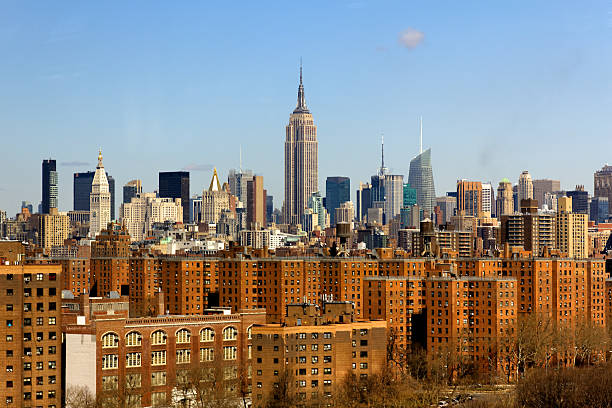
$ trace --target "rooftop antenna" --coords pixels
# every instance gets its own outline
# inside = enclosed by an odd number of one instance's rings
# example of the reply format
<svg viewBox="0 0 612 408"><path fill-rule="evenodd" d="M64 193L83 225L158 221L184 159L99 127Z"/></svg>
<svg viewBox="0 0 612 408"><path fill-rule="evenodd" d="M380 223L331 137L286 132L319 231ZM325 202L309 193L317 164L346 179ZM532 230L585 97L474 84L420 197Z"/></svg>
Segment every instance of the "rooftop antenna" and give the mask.
<svg viewBox="0 0 612 408"><path fill-rule="evenodd" d="M423 132L423 125L422 116L420 116L420 154L422 154L423 150L422 138Z"/></svg>
<svg viewBox="0 0 612 408"><path fill-rule="evenodd" d="M381 168L384 168L384 133L381 132Z"/></svg>
<svg viewBox="0 0 612 408"><path fill-rule="evenodd" d="M239 157L239 163L240 173L242 173L242 148L240 144Z"/></svg>

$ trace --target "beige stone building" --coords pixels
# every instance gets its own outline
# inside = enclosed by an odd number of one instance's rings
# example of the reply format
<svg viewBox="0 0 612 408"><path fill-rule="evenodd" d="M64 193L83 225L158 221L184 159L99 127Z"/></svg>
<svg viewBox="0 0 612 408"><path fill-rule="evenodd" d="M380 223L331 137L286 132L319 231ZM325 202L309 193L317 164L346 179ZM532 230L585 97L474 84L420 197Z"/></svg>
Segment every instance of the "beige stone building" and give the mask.
<svg viewBox="0 0 612 408"><path fill-rule="evenodd" d="M130 235L132 241L140 241L146 238L149 234L154 223L162 223L168 221L176 223L183 221L183 213L182 200L179 198L174 199L170 198L157 198L155 193L142 193L131 199L130 203L125 203L121 205L120 214L121 220Z"/></svg>
<svg viewBox="0 0 612 408"><path fill-rule="evenodd" d="M111 197L109 189L109 184L102 160L103 158L100 150L98 158L98 163L92 184L90 196L90 224L89 237L93 239L99 234L102 229L106 228L107 224L111 221Z"/></svg>
<svg viewBox="0 0 612 408"><path fill-rule="evenodd" d="M57 208L49 208L49 214L40 215L39 220L39 246L46 249L50 249L51 247L64 245L64 241L68 238L70 231L70 220L67 214L58 212Z"/></svg>
<svg viewBox="0 0 612 408"><path fill-rule="evenodd" d="M216 224L220 219L222 211L230 209L230 198L231 194L229 193L228 188L222 188L221 184L220 184L216 168L215 167L209 188L202 193L202 214L201 223L209 223Z"/></svg>
<svg viewBox="0 0 612 408"><path fill-rule="evenodd" d="M588 214L577 214L572 212L572 198L568 197L560 197L558 200L557 225L556 233L557 237L557 248L568 257L582 259L588 257L589 236L588 235Z"/></svg>
<svg viewBox="0 0 612 408"><path fill-rule="evenodd" d="M518 199L519 207L522 200L533 199L533 181L531 176L528 171L523 171L519 177L518 184Z"/></svg>
<svg viewBox="0 0 612 408"><path fill-rule="evenodd" d="M513 195L512 184L506 177L500 181L497 191L496 206L496 210L495 214L498 219L503 215L513 214L514 212Z"/></svg>

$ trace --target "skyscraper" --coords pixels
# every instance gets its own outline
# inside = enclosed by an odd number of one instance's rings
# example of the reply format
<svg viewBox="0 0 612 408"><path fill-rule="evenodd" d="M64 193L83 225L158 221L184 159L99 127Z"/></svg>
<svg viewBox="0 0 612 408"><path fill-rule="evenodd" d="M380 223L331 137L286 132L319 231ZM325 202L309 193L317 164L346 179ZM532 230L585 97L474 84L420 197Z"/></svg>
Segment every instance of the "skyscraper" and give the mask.
<svg viewBox="0 0 612 408"><path fill-rule="evenodd" d="M482 210L482 182L472 182L465 180L457 180L457 214L478 217Z"/></svg>
<svg viewBox="0 0 612 408"><path fill-rule="evenodd" d="M132 198L137 196L137 194L141 194L143 190L142 189L142 181L137 179L136 180L132 180L127 183L123 186L123 203L130 203Z"/></svg>
<svg viewBox="0 0 612 408"><path fill-rule="evenodd" d="M89 237L95 239L102 229L106 229L108 224L111 220L111 197L109 189L109 185L102 161L103 157L100 150L98 157L98 163L91 187L90 200L90 228Z"/></svg>
<svg viewBox="0 0 612 408"><path fill-rule="evenodd" d="M243 203L246 208L247 205L247 182L253 179L253 175L252 171L239 169L240 170L230 169L228 176L228 182L231 194L235 196L237 199Z"/></svg>
<svg viewBox="0 0 612 408"><path fill-rule="evenodd" d="M608 197L609 209L609 213L612 214L612 166L605 165L602 169L594 173L594 197Z"/></svg>
<svg viewBox="0 0 612 408"><path fill-rule="evenodd" d="M360 182L359 188L356 193L356 201L357 205L356 214L358 221L362 222L366 219L368 210L372 205L372 200L371 193L372 191L371 184L365 183Z"/></svg>
<svg viewBox="0 0 612 408"><path fill-rule="evenodd" d="M330 216L330 220L331 226L334 226L336 222L335 217L335 209L340 207L342 203L350 201L350 179L347 177L338 176L334 177L327 177L326 182L326 209Z"/></svg>
<svg viewBox="0 0 612 408"><path fill-rule="evenodd" d="M263 176L253 176L251 180L247 181L247 229L258 229L266 227L266 191L263 187L264 182L263 180Z"/></svg>
<svg viewBox="0 0 612 408"><path fill-rule="evenodd" d="M496 217L499 219L503 215L509 215L514 213L514 205L512 184L506 177L500 181L497 191L496 210Z"/></svg>
<svg viewBox="0 0 612 408"><path fill-rule="evenodd" d="M74 173L73 178L73 211L90 211L90 196L92 189L92 183L94 179L95 172L89 170L88 172ZM106 172L106 176L109 186L109 191L111 195L110 205L111 213L111 220L115 220L115 180Z"/></svg>
<svg viewBox="0 0 612 408"><path fill-rule="evenodd" d="M582 214L589 214L589 201L588 192L585 190L583 185L577 185L574 191L567 191L566 196L572 198L572 209L573 213Z"/></svg>
<svg viewBox="0 0 612 408"><path fill-rule="evenodd" d="M436 200L432 166L431 163L431 148L423 152L422 147L422 121L421 119L420 132L420 153L410 161L409 177L408 182L412 188L417 189L417 204L431 216Z"/></svg>
<svg viewBox="0 0 612 408"><path fill-rule="evenodd" d="M289 123L286 128L285 153L285 189L284 212L284 222L290 224L297 224L301 222L304 211L307 206L307 202L312 193L318 191L318 152L317 129L314 124L312 115L306 106L302 76L302 69L300 65L300 81L298 89L297 105L290 117Z"/></svg>
<svg viewBox="0 0 612 408"><path fill-rule="evenodd" d="M202 223L217 223L221 218L222 212L226 210L230 211L230 199L229 186L225 183L222 189L217 173L216 168L213 171L213 175L208 190L204 190L202 194Z"/></svg>
<svg viewBox="0 0 612 408"><path fill-rule="evenodd" d="M573 212L572 197L560 197L558 200L558 209L556 219L557 227L556 231L557 241L557 248L566 256L570 258L577 258L582 259L588 257L588 216L585 214L578 214Z"/></svg>
<svg viewBox="0 0 612 408"><path fill-rule="evenodd" d="M48 214L50 208L58 208L58 174L56 170L56 160L52 159L45 159L42 163L42 205L41 210L43 214Z"/></svg>
<svg viewBox="0 0 612 408"><path fill-rule="evenodd" d="M273 215L274 209L273 196L271 195L266 195L266 219L267 223L272 223L273 221Z"/></svg>
<svg viewBox="0 0 612 408"><path fill-rule="evenodd" d="M189 208L189 196L190 192L189 179L189 172L185 171L178 171L174 172L159 172L159 191L158 193L160 198L180 198L183 209L183 223L188 223L190 211Z"/></svg>
<svg viewBox="0 0 612 408"><path fill-rule="evenodd" d="M559 180L542 179L533 180L533 198L537 200L540 208L546 203L546 193L551 193L556 192L561 190L560 184Z"/></svg>
<svg viewBox="0 0 612 408"><path fill-rule="evenodd" d="M488 213L491 217L494 213L495 207L494 190L492 185L489 181L488 183L482 183L482 213Z"/></svg>
<svg viewBox="0 0 612 408"><path fill-rule="evenodd" d="M533 192L533 183L532 178L528 171L523 171L519 177L518 184L518 198L517 198L519 206L522 200L530 199L534 199Z"/></svg>

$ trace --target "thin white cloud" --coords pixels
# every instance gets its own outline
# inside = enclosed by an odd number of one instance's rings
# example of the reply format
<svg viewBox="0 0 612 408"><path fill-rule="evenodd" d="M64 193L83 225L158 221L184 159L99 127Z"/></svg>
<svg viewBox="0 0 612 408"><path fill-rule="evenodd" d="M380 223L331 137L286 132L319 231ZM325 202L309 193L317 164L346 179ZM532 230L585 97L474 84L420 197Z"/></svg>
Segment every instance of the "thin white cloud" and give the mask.
<svg viewBox="0 0 612 408"><path fill-rule="evenodd" d="M184 169L181 170L188 171L208 171L212 170L213 166L210 164L196 164L192 163L182 168Z"/></svg>
<svg viewBox="0 0 612 408"><path fill-rule="evenodd" d="M413 28L408 28L399 33L398 40L400 45L404 47L409 49L413 49L416 47L424 40L425 34L422 32Z"/></svg>
<svg viewBox="0 0 612 408"><path fill-rule="evenodd" d="M61 162L60 165L63 166L72 166L76 167L87 166L90 164L88 162L76 161L71 161L67 162Z"/></svg>

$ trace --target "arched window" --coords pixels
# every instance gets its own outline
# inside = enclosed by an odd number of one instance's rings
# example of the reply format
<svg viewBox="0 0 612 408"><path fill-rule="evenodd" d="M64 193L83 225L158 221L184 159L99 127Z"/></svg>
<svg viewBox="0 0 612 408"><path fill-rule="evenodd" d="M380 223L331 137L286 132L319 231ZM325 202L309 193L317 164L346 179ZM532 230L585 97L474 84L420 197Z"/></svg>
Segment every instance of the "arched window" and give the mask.
<svg viewBox="0 0 612 408"><path fill-rule="evenodd" d="M215 333L213 329L211 328L205 328L200 331L200 341L203 342L207 342L214 341Z"/></svg>
<svg viewBox="0 0 612 408"><path fill-rule="evenodd" d="M117 347L119 342L119 337L116 333L112 332L111 332L104 334L102 337L102 347L105 348Z"/></svg>
<svg viewBox="0 0 612 408"><path fill-rule="evenodd" d="M252 326L249 326L247 329L247 337L248 339L252 339Z"/></svg>
<svg viewBox="0 0 612 408"><path fill-rule="evenodd" d="M177 344L186 343L190 343L191 339L191 334L189 330L187 329L181 329L176 332L176 342Z"/></svg>
<svg viewBox="0 0 612 408"><path fill-rule="evenodd" d="M152 345L162 345L167 343L167 337L166 333L162 330L158 330L154 332L153 332L151 336L152 341Z"/></svg>
<svg viewBox="0 0 612 408"><path fill-rule="evenodd" d="M133 332L128 333L126 336L126 346L141 346L142 342L142 335L138 332L133 331Z"/></svg>
<svg viewBox="0 0 612 408"><path fill-rule="evenodd" d="M225 341L232 340L236 340L238 335L238 332L236 328L232 326L230 326L223 329L223 340Z"/></svg>

